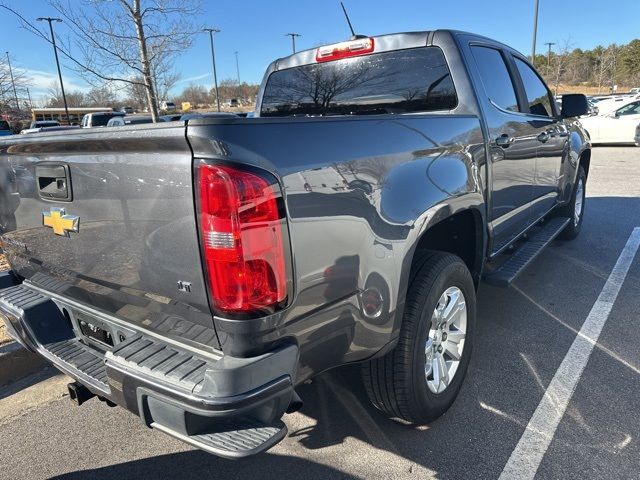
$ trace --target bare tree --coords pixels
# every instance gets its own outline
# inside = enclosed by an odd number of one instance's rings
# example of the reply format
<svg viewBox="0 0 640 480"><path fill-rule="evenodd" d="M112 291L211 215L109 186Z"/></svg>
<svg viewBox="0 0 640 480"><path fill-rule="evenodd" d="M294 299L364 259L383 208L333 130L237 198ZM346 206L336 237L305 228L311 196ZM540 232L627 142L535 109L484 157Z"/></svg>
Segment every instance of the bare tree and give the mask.
<svg viewBox="0 0 640 480"><path fill-rule="evenodd" d="M569 54L571 51L572 46L571 39L567 37L562 43L560 47L560 51L554 55L554 65L553 63L555 95L558 95L559 86L562 78L565 73L570 60Z"/></svg>
<svg viewBox="0 0 640 480"><path fill-rule="evenodd" d="M18 102L27 97L26 90L29 85L29 79L25 72L20 68L12 61L12 72L10 72L9 66L6 58L3 53L0 57L0 104L4 105L6 109L11 109L15 104L15 96L18 95ZM14 75L12 80L11 73ZM15 94L14 91L14 84L15 86Z"/></svg>
<svg viewBox="0 0 640 480"><path fill-rule="evenodd" d="M87 104L91 106L106 107L111 106L118 102L116 94L113 90L107 86L101 87L95 87L90 90L86 95L86 100Z"/></svg>
<svg viewBox="0 0 640 480"><path fill-rule="evenodd" d="M602 47L597 47L594 51L596 55L596 81L598 88L598 93L601 93L602 87L607 81L613 82L613 76L615 71L618 49L616 45L612 44L607 47L606 49Z"/></svg>
<svg viewBox="0 0 640 480"><path fill-rule="evenodd" d="M197 108L201 105L205 105L209 102L210 98L209 93L204 85L199 85L191 84L187 86L177 98L177 102L190 102L193 107Z"/></svg>
<svg viewBox="0 0 640 480"><path fill-rule="evenodd" d="M86 80L95 86L117 83L130 86L137 85L144 89L146 103L154 120L158 119L158 100L156 78L166 92L172 85L171 78L172 59L191 46L193 34L200 32L200 26L193 23L201 11L201 0L49 0L51 4L64 19L71 32L68 37L59 42L59 51ZM25 28L49 42L49 33L41 30L13 8L0 4L1 7L17 16ZM72 51L80 52L77 56Z"/></svg>
<svg viewBox="0 0 640 480"><path fill-rule="evenodd" d="M45 103L49 107L64 107L64 102L61 93L60 84L56 81L52 81L48 89L49 100ZM85 105L86 101L86 95L81 91L66 91L66 98L68 107L81 107Z"/></svg>

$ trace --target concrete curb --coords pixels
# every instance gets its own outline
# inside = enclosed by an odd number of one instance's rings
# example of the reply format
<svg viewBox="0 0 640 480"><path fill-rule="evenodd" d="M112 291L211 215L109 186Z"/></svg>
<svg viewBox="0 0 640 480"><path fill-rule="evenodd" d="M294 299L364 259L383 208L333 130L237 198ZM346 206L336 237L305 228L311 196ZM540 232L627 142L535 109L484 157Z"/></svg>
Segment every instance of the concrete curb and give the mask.
<svg viewBox="0 0 640 480"><path fill-rule="evenodd" d="M39 371L43 369L47 364L46 360L39 356L25 349L16 342L11 342L0 347L0 386L2 386Z"/></svg>

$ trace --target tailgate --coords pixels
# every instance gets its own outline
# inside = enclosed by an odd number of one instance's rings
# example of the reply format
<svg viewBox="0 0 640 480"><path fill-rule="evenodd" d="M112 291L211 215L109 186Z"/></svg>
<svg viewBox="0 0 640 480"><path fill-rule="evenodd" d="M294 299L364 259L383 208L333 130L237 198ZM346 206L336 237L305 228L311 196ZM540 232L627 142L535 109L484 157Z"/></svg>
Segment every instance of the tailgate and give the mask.
<svg viewBox="0 0 640 480"><path fill-rule="evenodd" d="M196 227L192 181L192 154L186 141L184 125L159 125L101 129L22 136L0 141L0 168L9 168L14 184L6 189L19 192L14 208L16 229L3 235L8 258L15 272L43 289L138 326L200 345L219 348L208 304Z"/></svg>

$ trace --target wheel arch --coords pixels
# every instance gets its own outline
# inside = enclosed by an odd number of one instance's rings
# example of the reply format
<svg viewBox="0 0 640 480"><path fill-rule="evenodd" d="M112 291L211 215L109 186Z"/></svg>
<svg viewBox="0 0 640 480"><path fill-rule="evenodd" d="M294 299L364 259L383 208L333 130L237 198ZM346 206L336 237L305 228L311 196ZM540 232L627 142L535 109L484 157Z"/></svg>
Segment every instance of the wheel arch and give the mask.
<svg viewBox="0 0 640 480"><path fill-rule="evenodd" d="M591 158L591 149L586 149L580 154L579 161L579 165L582 166L585 172L585 175L588 180L589 175L589 171Z"/></svg>
<svg viewBox="0 0 640 480"><path fill-rule="evenodd" d="M415 238L403 259L398 292L397 305L393 322L393 335L394 339L379 352L376 357L383 355L394 347L397 342L397 337L403 317L406 298L412 274L420 265L422 253L429 250L441 251L454 254L463 259L471 273L476 289L479 284L486 256L487 235L484 198L479 193L471 199L467 196L459 197L459 203L465 205L455 209L454 204L441 205L434 207L425 214L427 218L423 227ZM445 241L449 239L456 234L459 238L449 244ZM447 237L446 233L452 234Z"/></svg>

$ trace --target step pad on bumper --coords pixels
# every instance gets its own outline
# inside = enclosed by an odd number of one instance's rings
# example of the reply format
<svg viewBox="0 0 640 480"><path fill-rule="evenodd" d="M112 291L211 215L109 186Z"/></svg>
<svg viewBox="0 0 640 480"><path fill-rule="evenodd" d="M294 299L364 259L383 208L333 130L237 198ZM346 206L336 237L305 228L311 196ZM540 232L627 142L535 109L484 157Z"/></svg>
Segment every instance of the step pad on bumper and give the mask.
<svg viewBox="0 0 640 480"><path fill-rule="evenodd" d="M494 270L485 274L483 278L485 282L491 285L503 287L507 287L523 272L548 245L552 241L561 233L572 219L561 217L555 217L546 222L539 230L531 235L515 252L510 255L508 259Z"/></svg>
<svg viewBox="0 0 640 480"><path fill-rule="evenodd" d="M195 392L200 388L205 376L206 371L216 360L201 357L184 350L179 350L166 343L155 340L149 337L135 336L117 345L112 351L107 353L107 362L111 364L118 364L136 370L141 370L148 374L191 392Z"/></svg>
<svg viewBox="0 0 640 480"><path fill-rule="evenodd" d="M93 379L101 383L104 390L108 390L106 369L104 363L104 356L99 352L95 351L74 338L67 340L45 345L42 347L51 354Z"/></svg>
<svg viewBox="0 0 640 480"><path fill-rule="evenodd" d="M201 449L225 458L240 458L250 456L265 451L282 440L287 434L287 427L282 421L278 420L270 425L252 422L228 422L225 426L220 428L217 432L190 436L177 433L155 423L151 426Z"/></svg>

